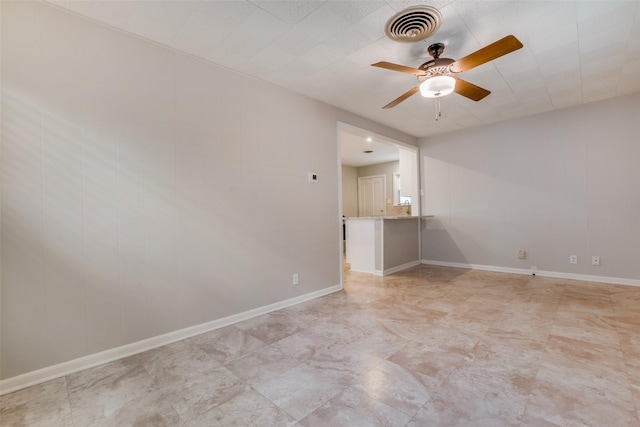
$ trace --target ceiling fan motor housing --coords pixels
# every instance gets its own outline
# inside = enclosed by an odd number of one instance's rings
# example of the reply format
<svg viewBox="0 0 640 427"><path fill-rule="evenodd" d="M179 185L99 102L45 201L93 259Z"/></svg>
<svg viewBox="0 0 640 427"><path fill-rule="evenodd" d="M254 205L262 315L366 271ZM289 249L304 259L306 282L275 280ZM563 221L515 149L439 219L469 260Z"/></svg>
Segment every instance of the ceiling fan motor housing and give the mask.
<svg viewBox="0 0 640 427"><path fill-rule="evenodd" d="M435 58L431 60L424 63L417 68L421 70L424 70L425 74L416 76L420 82L422 82L432 77L440 75L452 76L454 74L450 71L449 67L455 60L448 58Z"/></svg>

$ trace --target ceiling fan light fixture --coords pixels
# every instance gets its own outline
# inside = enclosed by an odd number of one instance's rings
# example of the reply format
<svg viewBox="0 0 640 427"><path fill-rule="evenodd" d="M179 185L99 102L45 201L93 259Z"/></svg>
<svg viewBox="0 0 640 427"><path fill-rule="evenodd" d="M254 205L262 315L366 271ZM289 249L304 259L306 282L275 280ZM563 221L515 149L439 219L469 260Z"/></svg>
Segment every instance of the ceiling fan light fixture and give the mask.
<svg viewBox="0 0 640 427"><path fill-rule="evenodd" d="M429 78L420 84L420 92L423 97L430 98L438 98L452 93L455 89L456 79L450 76L440 75Z"/></svg>

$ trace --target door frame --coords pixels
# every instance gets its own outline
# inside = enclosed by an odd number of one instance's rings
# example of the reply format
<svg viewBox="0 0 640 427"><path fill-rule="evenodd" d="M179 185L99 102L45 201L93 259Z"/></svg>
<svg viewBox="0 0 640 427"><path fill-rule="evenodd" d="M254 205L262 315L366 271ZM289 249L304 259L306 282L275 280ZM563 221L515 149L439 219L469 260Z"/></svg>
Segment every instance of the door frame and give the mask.
<svg viewBox="0 0 640 427"><path fill-rule="evenodd" d="M416 183L419 199L417 216L421 216L422 204L422 197L423 193L421 173L420 151L418 146L408 144L363 128L352 125L338 120L336 128L336 138L337 152L336 158L338 174L338 213L337 218L338 226L337 252L340 268L339 275L341 289L344 285L344 262L343 255L344 245L343 241L344 237L343 232L343 228L344 220L342 216L343 209L342 202L342 170L341 147L341 132L346 129L355 130L365 132L378 139L389 143L408 148L416 152ZM418 233L420 241L419 252L419 256L421 260L421 221L419 221Z"/></svg>

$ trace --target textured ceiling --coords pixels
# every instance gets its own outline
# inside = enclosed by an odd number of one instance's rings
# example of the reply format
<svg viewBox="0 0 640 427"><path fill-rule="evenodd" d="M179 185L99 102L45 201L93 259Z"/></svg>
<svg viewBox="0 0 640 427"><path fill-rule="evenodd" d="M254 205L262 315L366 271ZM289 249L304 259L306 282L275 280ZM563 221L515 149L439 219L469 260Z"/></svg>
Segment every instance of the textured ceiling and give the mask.
<svg viewBox="0 0 640 427"><path fill-rule="evenodd" d="M448 1L444 0L428 1L275 1L269 0L235 1L71 1L59 0L51 3L122 30L323 101L419 137L557 109L640 91L640 1ZM414 76L372 67L373 62L386 61L416 67L427 60L426 47L433 42L445 42L446 48L443 57L458 59L508 34L513 34L524 44L524 48L464 73L464 79L492 91L491 95L477 103L455 94L442 98L442 118L436 122L434 101L416 95L393 109L381 110L382 106L417 84ZM435 6L444 15L440 30L424 41L408 44L390 41L385 35L384 24L395 12L416 4Z"/></svg>
<svg viewBox="0 0 640 427"><path fill-rule="evenodd" d="M341 160L343 165L357 167L399 160L399 145L379 136L360 129L352 128L350 129L340 129L340 136ZM371 151L371 153L365 153L365 151Z"/></svg>

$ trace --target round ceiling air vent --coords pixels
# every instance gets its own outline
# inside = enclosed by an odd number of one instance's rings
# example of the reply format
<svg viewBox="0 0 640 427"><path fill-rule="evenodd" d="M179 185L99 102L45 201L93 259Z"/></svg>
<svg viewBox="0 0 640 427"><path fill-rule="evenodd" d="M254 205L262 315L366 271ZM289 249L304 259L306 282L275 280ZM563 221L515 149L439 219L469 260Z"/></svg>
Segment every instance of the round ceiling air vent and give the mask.
<svg viewBox="0 0 640 427"><path fill-rule="evenodd" d="M430 6L414 6L403 10L397 13L388 20L385 28L387 36L394 41L407 43L422 40L434 34L439 28L441 24L442 16L438 10Z"/></svg>

